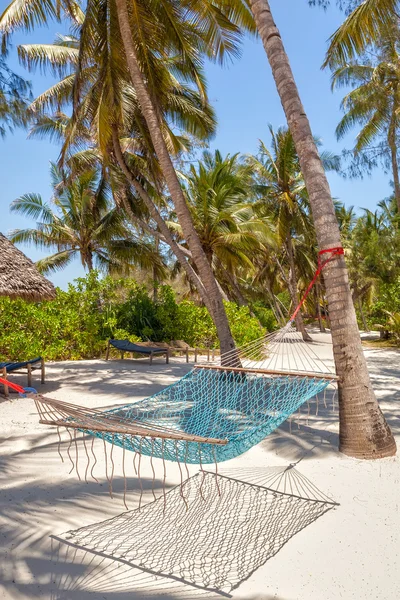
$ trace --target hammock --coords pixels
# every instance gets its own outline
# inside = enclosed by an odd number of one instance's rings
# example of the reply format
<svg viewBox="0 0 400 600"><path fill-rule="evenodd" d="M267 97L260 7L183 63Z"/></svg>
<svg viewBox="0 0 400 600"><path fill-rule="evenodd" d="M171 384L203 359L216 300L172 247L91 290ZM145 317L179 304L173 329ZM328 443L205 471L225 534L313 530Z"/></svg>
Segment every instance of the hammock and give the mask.
<svg viewBox="0 0 400 600"><path fill-rule="evenodd" d="M306 343L290 323L286 328L235 351L235 356L241 360L242 368L199 365L174 384L146 399L107 411L86 408L39 396L34 396L41 423L78 430L139 454L187 463L207 464L229 460L243 453L260 442L308 400L323 390L336 379L334 373L316 355L311 344Z"/></svg>
<svg viewBox="0 0 400 600"><path fill-rule="evenodd" d="M243 453L264 439L306 402L336 380L333 366L326 365L315 352L312 344L304 341L292 324L296 315L324 265L337 255L342 253L342 249L332 249L330 257L321 264L305 295L287 325L282 329L222 355L220 366L198 365L176 383L146 399L107 411L86 408L47 398L37 394L33 395L41 423L73 430L76 443L76 432L80 431L136 453L184 463L207 464L229 460Z"/></svg>

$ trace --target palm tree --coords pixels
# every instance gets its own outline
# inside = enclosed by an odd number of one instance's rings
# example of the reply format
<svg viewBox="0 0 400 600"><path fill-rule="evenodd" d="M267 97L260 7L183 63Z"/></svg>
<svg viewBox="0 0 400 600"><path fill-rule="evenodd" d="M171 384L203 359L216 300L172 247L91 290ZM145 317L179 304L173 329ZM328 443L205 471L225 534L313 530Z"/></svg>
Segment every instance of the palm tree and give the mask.
<svg viewBox="0 0 400 600"><path fill-rule="evenodd" d="M297 306L300 300L298 292L298 271L300 262L313 248L311 241L315 236L310 219L310 211L307 193L292 135L287 128L280 128L276 133L270 125L271 143L271 151L260 141L259 153L257 157L252 156L248 157L248 164L255 176L254 188L258 199L258 207L262 214L273 215L273 221L276 225L278 243L281 250L281 257L276 259L280 266L283 259L287 263L289 274L285 278L291 297L293 311ZM301 312L296 315L296 327L302 334L303 340L312 340L305 328ZM334 157L326 156L326 162L334 163ZM301 242L307 238L307 245Z"/></svg>
<svg viewBox="0 0 400 600"><path fill-rule="evenodd" d="M191 165L188 172L182 175L185 193L195 227L207 259L212 268L217 280L230 297L237 301L239 305L248 305L238 282L238 276L241 271L249 273L254 270L254 257L261 252L265 253L265 247L275 243L271 224L267 218L258 218L254 210L254 203L250 202L250 170L239 162L239 154L223 157L217 149L213 155L208 151L204 152L197 166ZM175 220L169 224L183 240L182 226Z"/></svg>
<svg viewBox="0 0 400 600"><path fill-rule="evenodd" d="M145 68L144 58L149 61L149 49L142 41L148 27L143 15L138 15L137 4L128 5L127 0L115 0L116 11L122 40L130 76L157 156L185 238L189 247L201 281L207 293L207 305L215 323L220 341L221 354L227 353L234 347L234 343L218 286L198 236L167 146L163 135L156 102L154 84L159 85ZM191 18L187 20L187 9L184 4L166 3L171 10L160 15L152 15L151 34L154 35L154 23L166 40L173 44L175 50L182 58L193 55L193 50L197 48L207 53L210 58L222 58L225 52L235 51L240 33L237 23L251 27L251 21L246 4L236 1L227 4L223 2L209 2L191 3ZM180 32L190 22L192 44L188 45ZM196 25L200 26L197 30L197 38L194 45L193 31ZM177 16L184 17L182 21Z"/></svg>
<svg viewBox="0 0 400 600"><path fill-rule="evenodd" d="M396 454L396 444L377 402L371 383L361 343L344 257L339 256L324 268L324 278L328 302L336 370L339 377L340 421L340 450L346 454L362 458L377 458ZM250 0L251 9L270 64L277 88L295 145L309 198L319 250L341 247L341 237L329 186L307 116L301 101L290 65L279 31L275 25L268 0ZM380 4L387 3L391 0L380 0Z"/></svg>
<svg viewBox="0 0 400 600"><path fill-rule="evenodd" d="M4 136L8 130L12 129L13 126L25 125L26 121L25 116L27 104L30 98L31 90L30 83L26 81L21 77L14 73L7 65L5 56L0 56L0 136Z"/></svg>
<svg viewBox="0 0 400 600"><path fill-rule="evenodd" d="M364 52L367 47L386 37L388 30L398 23L398 14L399 0L363 0L350 14L344 22L330 38L330 44L325 58L324 67L328 66L332 69L345 64Z"/></svg>
<svg viewBox="0 0 400 600"><path fill-rule="evenodd" d="M157 190L161 187L160 178L161 174L137 100L136 95L128 80L124 62L123 48L117 48L110 54L108 45L99 42L107 33L107 21L101 16L94 20L90 40L100 53L94 61L89 52L81 52L86 59L78 64L80 40L72 36L59 36L54 44L44 45L39 44L19 46L20 58L28 68L49 68L54 72L62 74L63 79L38 97L31 105L30 112L37 119L30 136L49 136L63 142L62 157L75 171L102 162L113 181L114 197L118 206L123 206L131 221L149 234L170 246L207 305L207 292L187 260L188 251L177 244L162 217L154 197L161 197ZM176 75L181 74L181 79L188 81L188 75L179 57L173 57L153 65L164 84L157 97L163 120L163 132L171 152L176 153L189 148L189 140L176 134L170 127L171 122L199 137L211 134L214 127L213 114L209 106L190 86L177 80ZM121 181L118 166L140 198L139 203ZM73 118L59 112L60 108L74 102ZM140 203L144 205L147 215L137 210ZM112 78L105 76L108 68L115 74ZM50 117L45 111L49 108L57 111ZM148 218L155 222L155 228L149 226ZM118 43L118 35L114 35L114 44ZM200 82L201 73L196 72Z"/></svg>
<svg viewBox="0 0 400 600"><path fill-rule="evenodd" d="M210 58L221 59L226 54L236 54L241 32L238 23L250 29L254 27L248 8L239 0L232 3L216 2L192 3L189 20L186 7L173 2L160 3L134 2L129 8L125 0L106 3L100 6L94 1L87 3L86 14L81 30L79 68L88 66L93 58L93 52L98 52L100 48L108 50L108 60L102 67L103 80L107 82L108 94L107 99L112 106L122 96L112 93L115 74L120 74L118 69L110 68L112 62L126 60L134 92L130 94L130 100L136 98L145 121L148 133L156 154L186 240L198 272L197 284L216 325L223 354L233 348L234 344L218 287L195 230L171 157L165 134L165 127L158 99L163 90L165 81L165 66L174 55L178 57L175 67L178 71L183 69L185 77L193 79L205 99L204 79L201 72L202 55L207 54ZM30 26L32 22L45 23L49 17L57 15L56 7L50 2L45 4L24 2L22 7L10 5L0 20L0 26L7 37L16 26ZM114 132L114 153L131 184L136 187L145 203L145 194L125 168L123 155L118 146L116 129L120 121L114 119L114 126L108 129L108 133ZM157 223L164 236L169 235L162 222ZM96 115L104 119L105 113ZM194 280L197 276L191 272L191 276ZM64 8L68 13L68 3ZM159 68L164 61L164 69ZM100 89L94 88L97 95Z"/></svg>
<svg viewBox="0 0 400 600"><path fill-rule="evenodd" d="M360 125L361 129L357 136L355 147L353 152L356 157L360 156L376 141L384 138L384 147L389 149L396 201L400 212L400 185L397 144L399 124L400 90L400 75L398 45L399 37L397 28L386 35L386 39L380 41L377 47L378 54L375 60L371 61L370 54L366 55L363 60L353 61L349 64L342 65L335 70L332 77L332 88L351 85L356 87L343 98L341 105L345 114L337 127L336 133L339 140L352 128L356 125ZM375 157L378 151L373 146L372 153Z"/></svg>
<svg viewBox="0 0 400 600"><path fill-rule="evenodd" d="M12 243L32 243L37 247L43 249L56 249L55 253L37 262L37 266L42 273L47 273L66 267L76 256L80 257L82 265L90 272L96 267L107 272L120 272L128 270L130 265L138 265L144 268L157 268L161 272L163 268L162 261L149 244L138 238L126 226L123 213L112 206L109 187L97 171L89 171L71 179L66 178L66 174L53 164L51 168L51 175L54 192L52 204L44 203L40 195L29 193L15 200L11 205L12 211L27 217L34 218L37 222L35 228L14 230L10 235Z"/></svg>

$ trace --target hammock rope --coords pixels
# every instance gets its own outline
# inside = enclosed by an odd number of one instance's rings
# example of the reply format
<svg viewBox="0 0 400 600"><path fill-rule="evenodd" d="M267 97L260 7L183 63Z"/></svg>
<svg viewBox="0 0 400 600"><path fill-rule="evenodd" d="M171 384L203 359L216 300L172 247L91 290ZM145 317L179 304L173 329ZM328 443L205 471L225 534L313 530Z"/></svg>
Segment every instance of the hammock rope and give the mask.
<svg viewBox="0 0 400 600"><path fill-rule="evenodd" d="M73 441L76 449L76 470L78 465L77 431L100 439L103 443L107 462L106 442L110 443L111 476L107 476L111 494L114 465L112 453L115 445L123 449L124 461L126 451L134 452L134 467L136 471L135 458L139 456L139 479L141 455L164 460L177 462L182 476L182 465L195 464L214 464L235 458L260 442L311 399L337 380L333 365L321 359L312 347L293 326L295 318L325 265L344 253L342 248L332 248L319 252L318 268L303 297L286 326L222 355L220 365L197 365L180 380L148 398L109 410L92 409L48 398L6 381L7 385L22 394L28 393L34 399L41 423L54 426L66 429L70 437L68 455L73 465L70 450ZM85 446L86 461L85 480L90 466L89 455ZM323 260L321 255L330 255ZM91 451L94 456L92 442Z"/></svg>

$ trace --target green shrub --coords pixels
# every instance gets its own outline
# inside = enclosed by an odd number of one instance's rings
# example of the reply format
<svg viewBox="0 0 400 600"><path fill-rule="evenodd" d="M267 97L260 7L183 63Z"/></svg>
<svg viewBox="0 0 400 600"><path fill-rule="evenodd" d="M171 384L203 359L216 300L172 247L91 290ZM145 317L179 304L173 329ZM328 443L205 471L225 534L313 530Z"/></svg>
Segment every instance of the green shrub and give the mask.
<svg viewBox="0 0 400 600"><path fill-rule="evenodd" d="M37 304L0 297L0 360L22 360L41 355L47 360L75 360L103 356L108 338L127 339L133 342L149 339L154 342L181 339L193 346L215 348L219 345L215 327L206 308L188 300L177 304L173 290L168 286L160 286L157 303L152 300L144 287L131 280L114 280L110 278L99 279L97 273L93 272L85 278L78 279L64 291L57 289L56 300ZM260 324L258 319L251 316L248 307L239 307L234 303L226 302L225 306L235 342L240 346L262 336L265 330ZM275 327L267 308L259 318L268 330Z"/></svg>
<svg viewBox="0 0 400 600"><path fill-rule="evenodd" d="M367 321L370 328L373 329L379 328L395 333L396 327L396 319L392 320L390 316L400 312L400 278L395 283L387 284L381 284L378 291L377 300L373 303L371 305L366 312Z"/></svg>
<svg viewBox="0 0 400 600"><path fill-rule="evenodd" d="M0 347L0 357L4 360L21 360L40 355L49 360L57 360L91 358L99 356L105 347L104 340L112 333L105 318L107 312L103 309L115 298L115 291L118 283L109 278L99 280L95 272L85 278L77 279L74 284L70 284L67 291L57 290L57 295L54 301L39 303L29 303L22 300L11 300L5 297L0 298L0 322L1 326Z"/></svg>
<svg viewBox="0 0 400 600"><path fill-rule="evenodd" d="M177 318L177 331L174 339L179 339L183 340L193 347L207 347L214 348L218 347L218 341L216 329L208 312L204 306L199 306L192 302L185 300L178 305Z"/></svg>
<svg viewBox="0 0 400 600"><path fill-rule="evenodd" d="M242 346L261 337L266 333L265 328L261 327L258 319L251 316L249 307L244 306L238 307L235 303L229 302L225 302L225 307L230 325L233 337L237 346Z"/></svg>
<svg viewBox="0 0 400 600"><path fill-rule="evenodd" d="M274 312L271 308L267 308L260 303L256 303L251 307L254 313L263 327L269 331L273 331L279 328Z"/></svg>

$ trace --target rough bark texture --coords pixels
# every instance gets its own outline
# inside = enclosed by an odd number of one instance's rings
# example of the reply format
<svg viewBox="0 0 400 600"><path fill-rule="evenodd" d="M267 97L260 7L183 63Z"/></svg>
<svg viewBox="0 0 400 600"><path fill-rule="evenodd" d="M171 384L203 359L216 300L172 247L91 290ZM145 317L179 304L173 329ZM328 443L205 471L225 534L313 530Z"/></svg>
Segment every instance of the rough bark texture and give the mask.
<svg viewBox="0 0 400 600"><path fill-rule="evenodd" d="M397 112L398 108L395 103L393 107L393 111L388 133L388 144L390 149L391 155L392 169L395 195L398 211L400 215L400 187L399 170L397 156L396 132Z"/></svg>
<svg viewBox="0 0 400 600"><path fill-rule="evenodd" d="M289 234L286 244L290 270L289 271L289 291L291 296L292 304L292 310L294 311L297 307L299 303L298 292L298 286L294 256L293 246L291 238ZM295 321L297 331L301 332L304 341L312 341L311 337L306 330L302 316L301 311L299 311L296 316Z"/></svg>
<svg viewBox="0 0 400 600"><path fill-rule="evenodd" d="M321 291L321 287L319 283L317 285L317 310L319 325L320 331L324 333L326 332L326 329L323 321L321 307L321 297L322 299Z"/></svg>
<svg viewBox="0 0 400 600"><path fill-rule="evenodd" d="M148 127L152 142L168 187L170 195L174 204L177 216L198 271L201 280L208 294L208 307L216 326L221 348L221 354L228 352L234 348L234 343L220 293L212 270L205 255L200 241L194 227L190 212L185 200L184 195L173 164L163 137L158 116L145 84L139 65L132 37L126 0L115 0L118 16L119 26L126 56L127 64L132 82L135 89L140 106Z"/></svg>
<svg viewBox="0 0 400 600"><path fill-rule="evenodd" d="M366 320L363 308L363 305L361 297L358 298L358 303L360 314L364 329L364 331L368 332L370 331Z"/></svg>
<svg viewBox="0 0 400 600"><path fill-rule="evenodd" d="M329 308L334 354L337 373L339 377L340 437L340 450L350 456L367 459L391 456L396 453L396 444L377 402L370 380L359 334L354 307L352 300L345 260L340 256L327 265L324 271L324 277ZM268 0L250 0L251 9L270 64L277 88L296 147L309 196L318 243L319 250L341 246L341 239L328 182L313 138L309 122L301 102L288 59L278 30L274 22Z"/></svg>

